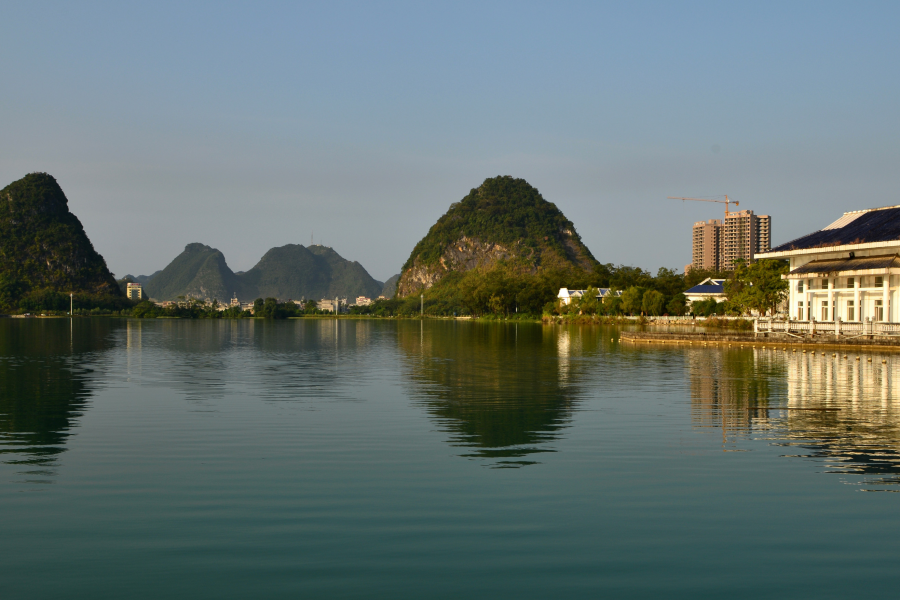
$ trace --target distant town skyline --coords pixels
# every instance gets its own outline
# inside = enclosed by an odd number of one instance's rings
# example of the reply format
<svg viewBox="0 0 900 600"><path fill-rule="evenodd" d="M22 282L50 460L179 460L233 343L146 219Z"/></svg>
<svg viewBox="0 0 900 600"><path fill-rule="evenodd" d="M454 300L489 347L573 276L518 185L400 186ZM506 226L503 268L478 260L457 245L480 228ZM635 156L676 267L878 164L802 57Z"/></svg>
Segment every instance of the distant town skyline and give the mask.
<svg viewBox="0 0 900 600"><path fill-rule="evenodd" d="M165 267L189 242L220 248L234 271L248 270L272 246L309 243L311 234L382 281L397 273L417 242L445 211L488 177L510 175L526 179L573 221L588 248L600 262L680 270L691 261L691 223L722 217L717 206L667 200L666 196L728 196L773 219L772 246L827 225L834 212L898 204L898 82L895 73L900 43L893 31L900 9L894 3L646 3L612 4L471 3L435 4L380 3L227 5L158 3L143 6L82 3L9 4L0 23L0 60L5 78L0 145L0 187L36 170L56 176L95 246L116 276L148 274Z"/></svg>

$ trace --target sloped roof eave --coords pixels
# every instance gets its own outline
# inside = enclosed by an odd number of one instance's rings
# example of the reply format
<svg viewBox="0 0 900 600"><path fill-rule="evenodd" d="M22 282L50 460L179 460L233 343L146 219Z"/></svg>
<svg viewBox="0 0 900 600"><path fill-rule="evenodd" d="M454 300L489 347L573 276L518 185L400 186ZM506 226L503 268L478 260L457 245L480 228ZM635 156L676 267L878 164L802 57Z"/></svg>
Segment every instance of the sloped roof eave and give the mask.
<svg viewBox="0 0 900 600"><path fill-rule="evenodd" d="M790 250L760 253L754 254L754 260L777 258L787 258L795 256L831 252L843 252L859 250L886 248L896 248L900 249L900 240L891 240L891 241L850 244L835 246L808 248L801 248Z"/></svg>

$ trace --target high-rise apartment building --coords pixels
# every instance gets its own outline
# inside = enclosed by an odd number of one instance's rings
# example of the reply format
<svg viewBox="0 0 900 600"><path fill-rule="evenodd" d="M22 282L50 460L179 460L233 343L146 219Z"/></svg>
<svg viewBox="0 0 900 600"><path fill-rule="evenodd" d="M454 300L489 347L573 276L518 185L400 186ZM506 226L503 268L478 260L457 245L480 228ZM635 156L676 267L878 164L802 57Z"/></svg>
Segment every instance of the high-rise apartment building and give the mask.
<svg viewBox="0 0 900 600"><path fill-rule="evenodd" d="M770 217L766 215L756 215L750 210L730 212L725 218L723 237L723 254L722 269L727 270L733 270L737 260L742 259L747 263L754 262L753 258L756 253L767 252L770 248L770 236L771 228Z"/></svg>
<svg viewBox="0 0 900 600"><path fill-rule="evenodd" d="M713 219L708 221L695 222L693 226L693 247L691 268L695 269L717 271L721 270L722 248L721 244L722 232L722 224L720 220Z"/></svg>
<svg viewBox="0 0 900 600"><path fill-rule="evenodd" d="M752 262L755 254L768 251L771 247L771 218L766 215L756 215L750 210L729 212L723 221L715 220L694 223L692 235L693 246L692 257L692 268L716 271L734 269L735 261L742 259L748 263Z"/></svg>

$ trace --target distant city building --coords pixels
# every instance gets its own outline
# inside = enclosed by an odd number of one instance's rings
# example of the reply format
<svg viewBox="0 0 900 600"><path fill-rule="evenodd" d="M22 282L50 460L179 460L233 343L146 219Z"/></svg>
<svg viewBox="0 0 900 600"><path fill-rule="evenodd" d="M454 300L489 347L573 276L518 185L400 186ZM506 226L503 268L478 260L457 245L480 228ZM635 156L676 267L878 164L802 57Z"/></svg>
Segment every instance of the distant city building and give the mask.
<svg viewBox="0 0 900 600"><path fill-rule="evenodd" d="M713 219L706 221L695 222L692 228L692 258L691 269L715 271L728 271L733 270L737 260L742 259L748 263L755 262L754 256L759 253L767 252L771 246L771 218L766 215L755 215L750 209L728 213L724 220Z"/></svg>
<svg viewBox="0 0 900 600"><path fill-rule="evenodd" d="M142 284L138 283L127 283L126 293L127 297L132 300L140 300L144 298L142 291Z"/></svg>
<svg viewBox="0 0 900 600"><path fill-rule="evenodd" d="M232 307L240 307L241 305L240 301L238 299L235 294L230 303L231 308Z"/></svg>
<svg viewBox="0 0 900 600"><path fill-rule="evenodd" d="M722 249L722 221L714 219L694 223L692 233L692 260L691 267L700 270L721 271Z"/></svg>
<svg viewBox="0 0 900 600"><path fill-rule="evenodd" d="M359 306L367 306L372 304L373 300L367 297L363 296L360 296L356 298L356 305Z"/></svg>
<svg viewBox="0 0 900 600"><path fill-rule="evenodd" d="M347 298L335 298L333 299L323 299L317 302L317 309L322 311L331 312L341 312L345 310L347 306Z"/></svg>
<svg viewBox="0 0 900 600"><path fill-rule="evenodd" d="M770 248L771 219L768 215L756 215L750 210L730 212L725 218L723 241L723 256L722 269L732 271L737 260L741 259L748 263L755 262L754 256L758 253L768 252Z"/></svg>

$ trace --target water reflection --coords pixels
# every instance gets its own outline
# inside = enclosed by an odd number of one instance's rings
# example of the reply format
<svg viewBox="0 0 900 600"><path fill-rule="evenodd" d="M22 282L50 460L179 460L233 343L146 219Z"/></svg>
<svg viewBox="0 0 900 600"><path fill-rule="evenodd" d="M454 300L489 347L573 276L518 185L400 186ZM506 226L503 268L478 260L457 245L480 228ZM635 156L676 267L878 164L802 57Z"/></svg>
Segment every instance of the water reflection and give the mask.
<svg viewBox="0 0 900 600"><path fill-rule="evenodd" d="M786 366L780 354L756 348L715 351L689 351L687 356L693 409L692 418L695 425L703 427L714 426L721 428L724 451L740 450L736 441L745 432L770 428L770 407L786 394Z"/></svg>
<svg viewBox="0 0 900 600"><path fill-rule="evenodd" d="M847 482L860 484L869 491L899 491L884 486L900 485L900 372L900 355L843 354L832 351L795 352L764 348L739 350L688 351L694 421L696 425L721 427L725 449L738 449L740 438L757 436L790 449L786 456L815 459L825 463L827 471L853 477Z"/></svg>
<svg viewBox="0 0 900 600"><path fill-rule="evenodd" d="M535 463L534 454L556 451L551 443L560 439L562 430L568 427L582 392L575 375L581 366L585 346L596 348L599 335L596 329L574 328L570 331L530 324L508 325L451 322L422 324L405 322L398 324L398 342L405 355L406 380L412 389L411 395L450 437L449 444L472 449L462 456L488 460L488 464L497 467L516 467Z"/></svg>
<svg viewBox="0 0 900 600"><path fill-rule="evenodd" d="M19 464L28 467L24 472L32 482L49 482L41 477L52 475L59 455L65 451L65 444L87 406L97 382L92 373L102 366L102 354L115 346L115 332L123 326L123 321L108 319L37 319L24 321L4 319L0 321L0 453L8 464Z"/></svg>
<svg viewBox="0 0 900 600"><path fill-rule="evenodd" d="M221 320L199 321L128 321L130 346L133 357L129 362L129 375L142 377L145 382L178 390L199 410L215 410L216 401L231 393L283 401L334 400L357 400L360 386L371 376L371 346L377 339L368 322L308 319L287 321ZM141 349L155 353L149 359L139 358ZM148 359L155 366L148 370L145 364Z"/></svg>

